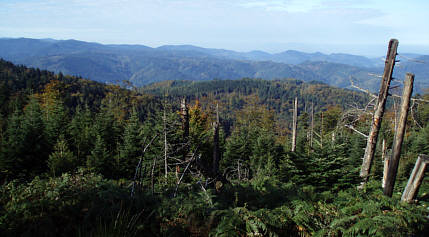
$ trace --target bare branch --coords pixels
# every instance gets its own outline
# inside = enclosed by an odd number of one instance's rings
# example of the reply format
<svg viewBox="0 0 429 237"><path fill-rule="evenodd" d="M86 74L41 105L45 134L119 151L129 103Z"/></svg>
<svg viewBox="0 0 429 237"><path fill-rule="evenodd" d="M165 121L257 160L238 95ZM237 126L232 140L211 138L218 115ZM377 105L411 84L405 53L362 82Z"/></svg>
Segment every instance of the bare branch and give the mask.
<svg viewBox="0 0 429 237"><path fill-rule="evenodd" d="M421 129L423 128L417 121L415 117L414 109L415 101L412 101L411 108L410 107L411 115L411 116L415 124Z"/></svg>
<svg viewBox="0 0 429 237"><path fill-rule="evenodd" d="M372 94L369 90L365 89L359 87L354 84L353 80L350 80L351 84L351 87L355 88L359 90L368 94L369 95L374 98L378 98L376 95Z"/></svg>
<svg viewBox="0 0 429 237"><path fill-rule="evenodd" d="M429 100L420 99L416 98L411 98L411 101L417 101L429 103ZM390 95L393 97L401 98L401 96L394 94Z"/></svg>
<svg viewBox="0 0 429 237"><path fill-rule="evenodd" d="M376 105L372 103L377 99L377 97L373 97L370 102L369 101L365 107L364 111L366 112L370 106L374 106L373 107Z"/></svg>
<svg viewBox="0 0 429 237"><path fill-rule="evenodd" d="M419 60L412 58L402 55L397 55L400 57L402 57L408 60L409 61L419 63L425 64L427 62L420 60Z"/></svg>
<svg viewBox="0 0 429 237"><path fill-rule="evenodd" d="M184 176L190 165L194 159L196 153L195 151L192 157L185 168L185 169L182 174L176 186L174 194L174 197L176 197L178 189L179 186ZM198 155L201 156L201 155L202 154Z"/></svg>
<svg viewBox="0 0 429 237"><path fill-rule="evenodd" d="M157 133L151 140L144 148L143 153L145 153L148 148L153 142L158 135Z"/></svg>
<svg viewBox="0 0 429 237"><path fill-rule="evenodd" d="M321 137L321 135L314 131L314 134L318 136L320 139Z"/></svg>
<svg viewBox="0 0 429 237"><path fill-rule="evenodd" d="M138 175L139 176L141 169L141 164L145 153L148 148L153 142L158 135L157 133L151 140L144 148L142 154L142 155L139 160L138 164L136 168L135 175L132 184L131 197L133 197L135 190L135 186ZM146 137L144 141L145 143L146 139Z"/></svg>
<svg viewBox="0 0 429 237"><path fill-rule="evenodd" d="M382 75L380 75L372 73L368 73L368 75L380 78L382 78Z"/></svg>
<svg viewBox="0 0 429 237"><path fill-rule="evenodd" d="M365 134L361 132L356 129L351 125L343 125L346 127L350 129L363 136L366 138L368 138L368 135Z"/></svg>

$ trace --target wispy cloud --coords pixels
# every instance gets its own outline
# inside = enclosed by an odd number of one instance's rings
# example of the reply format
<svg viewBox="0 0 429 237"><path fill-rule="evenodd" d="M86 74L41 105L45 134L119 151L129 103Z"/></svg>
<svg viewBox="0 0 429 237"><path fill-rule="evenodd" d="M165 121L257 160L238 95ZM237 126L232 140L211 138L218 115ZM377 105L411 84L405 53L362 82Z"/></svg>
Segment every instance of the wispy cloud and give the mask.
<svg viewBox="0 0 429 237"><path fill-rule="evenodd" d="M255 0L251 1L243 1L237 4L239 5L246 8L261 8L268 11L276 11L297 12L307 12L319 6L320 4L320 0L310 1L287 0L269 0L265 1L259 0Z"/></svg>
<svg viewBox="0 0 429 237"><path fill-rule="evenodd" d="M387 0L0 0L0 37L15 36L65 38L72 38L109 43L139 43L154 46L165 44L197 44L202 46L227 48L241 50L264 49L264 45L284 45L291 42L310 44L314 42L334 44L370 44L385 43L387 39L393 37L429 45L429 28L425 25L429 20L429 16L426 12L429 7L429 1L425 0L391 1ZM285 50L279 46L279 50Z"/></svg>

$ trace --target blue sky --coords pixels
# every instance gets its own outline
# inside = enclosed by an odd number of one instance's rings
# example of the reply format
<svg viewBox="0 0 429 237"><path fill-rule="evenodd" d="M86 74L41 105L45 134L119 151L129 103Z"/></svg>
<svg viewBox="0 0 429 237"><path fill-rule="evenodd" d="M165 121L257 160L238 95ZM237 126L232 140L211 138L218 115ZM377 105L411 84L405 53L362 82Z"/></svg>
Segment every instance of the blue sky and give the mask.
<svg viewBox="0 0 429 237"><path fill-rule="evenodd" d="M169 44L191 44L205 47L230 49L239 51L262 50L273 52L279 52L290 49L295 49L310 52L320 51L325 53L342 52L373 56L384 55L389 38L398 38L400 43L400 52L412 52L429 54L429 1L425 0L307 0L159 0L0 0L0 37L18 37L72 39L105 43L126 44L141 44L154 47Z"/></svg>

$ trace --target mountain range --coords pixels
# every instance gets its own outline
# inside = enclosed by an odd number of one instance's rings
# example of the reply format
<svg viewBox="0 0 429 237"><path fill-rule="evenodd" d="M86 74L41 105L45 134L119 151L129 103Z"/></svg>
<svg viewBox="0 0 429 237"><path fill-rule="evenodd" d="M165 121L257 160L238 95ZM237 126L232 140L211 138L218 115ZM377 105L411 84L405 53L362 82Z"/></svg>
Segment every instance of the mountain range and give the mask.
<svg viewBox="0 0 429 237"><path fill-rule="evenodd" d="M35 39L23 38L1 38L0 43L0 57L18 64L85 77L96 81L108 83L116 83L126 80L138 86L166 80L201 80L224 79L256 78L269 79L293 78L305 81L319 81L331 85L344 88L350 86L351 77L361 87L376 91L379 86L379 79L376 75L382 74L384 63L383 58L369 58L362 56L346 54L339 54L307 53L291 50L273 54L261 51L242 52L220 49L210 49L188 45L168 45L155 48L139 45L109 45L73 40ZM416 74L415 86L417 93L429 87L429 55L400 54L398 58L402 61L395 68L395 78L402 79L406 71Z"/></svg>

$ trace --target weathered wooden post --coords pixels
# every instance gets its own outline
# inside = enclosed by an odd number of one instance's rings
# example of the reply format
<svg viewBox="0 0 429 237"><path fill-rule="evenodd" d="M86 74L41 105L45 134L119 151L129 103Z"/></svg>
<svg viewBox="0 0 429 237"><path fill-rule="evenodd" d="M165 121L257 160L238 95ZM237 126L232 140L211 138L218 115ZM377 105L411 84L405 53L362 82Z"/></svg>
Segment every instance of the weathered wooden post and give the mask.
<svg viewBox="0 0 429 237"><path fill-rule="evenodd" d="M399 120L395 134L394 141L392 149L392 155L389 164L384 191L384 195L391 197L393 190L396 178L400 157L403 139L405 132L408 113L412 91L413 90L414 74L407 73L406 78L404 84L404 88L402 97L401 101L400 116Z"/></svg>
<svg viewBox="0 0 429 237"><path fill-rule="evenodd" d="M423 179L425 170L427 165L429 162L429 156L421 154L418 158L411 174L402 196L401 200L405 202L411 202L416 198L418 191L419 188Z"/></svg>
<svg viewBox="0 0 429 237"><path fill-rule="evenodd" d="M396 58L398 44L398 40L392 38L389 43L388 50L386 58L384 71L377 102L376 110L374 114L370 133L367 140L367 144L360 173L360 177L362 178L362 182L361 187L365 185L367 181L374 156L379 130L381 125L382 119L384 113L385 105L392 76Z"/></svg>
<svg viewBox="0 0 429 237"><path fill-rule="evenodd" d="M297 117L298 103L298 99L299 98L295 97L294 104L293 117L292 134L292 145L291 150L293 153L296 149L297 131Z"/></svg>

